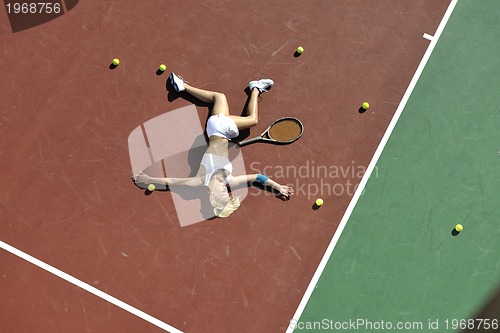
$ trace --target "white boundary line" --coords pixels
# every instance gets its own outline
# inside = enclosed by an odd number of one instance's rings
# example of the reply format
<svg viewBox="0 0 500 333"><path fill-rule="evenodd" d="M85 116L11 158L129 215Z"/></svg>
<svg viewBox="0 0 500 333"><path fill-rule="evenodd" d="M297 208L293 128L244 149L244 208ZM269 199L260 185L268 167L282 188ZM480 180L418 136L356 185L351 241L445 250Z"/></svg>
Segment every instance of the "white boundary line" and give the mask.
<svg viewBox="0 0 500 333"><path fill-rule="evenodd" d="M360 196L366 185L391 134L411 94L425 67L428 60L442 33L458 1L459 0L452 0L438 27L435 35L432 39L402 99L372 159L337 229L317 269L313 276L295 313L290 322L298 322L318 282L321 275L324 270L341 235L358 201ZM295 328L290 325L285 333L293 333Z"/></svg>
<svg viewBox="0 0 500 333"><path fill-rule="evenodd" d="M434 38L435 37L426 33L424 33L423 36L423 38L428 39L426 40L432 41Z"/></svg>
<svg viewBox="0 0 500 333"><path fill-rule="evenodd" d="M183 332L167 324L120 300L101 291L76 278L25 253L1 241L0 242L0 247L9 252L37 266L42 269L51 273L72 284L85 290L94 295L107 301L128 312L149 322L154 325L171 333L183 333Z"/></svg>

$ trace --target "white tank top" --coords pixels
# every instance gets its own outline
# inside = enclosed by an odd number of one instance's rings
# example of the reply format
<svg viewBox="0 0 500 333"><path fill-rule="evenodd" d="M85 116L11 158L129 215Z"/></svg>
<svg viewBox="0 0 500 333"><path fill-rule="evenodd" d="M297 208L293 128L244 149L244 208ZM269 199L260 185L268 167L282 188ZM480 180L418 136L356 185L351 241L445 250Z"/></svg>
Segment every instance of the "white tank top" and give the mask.
<svg viewBox="0 0 500 333"><path fill-rule="evenodd" d="M214 172L221 169L226 170L230 173L225 179L225 184L228 183L231 176L232 170L232 165L227 157L211 154L204 154L201 163L205 168L206 173L204 185L207 186Z"/></svg>

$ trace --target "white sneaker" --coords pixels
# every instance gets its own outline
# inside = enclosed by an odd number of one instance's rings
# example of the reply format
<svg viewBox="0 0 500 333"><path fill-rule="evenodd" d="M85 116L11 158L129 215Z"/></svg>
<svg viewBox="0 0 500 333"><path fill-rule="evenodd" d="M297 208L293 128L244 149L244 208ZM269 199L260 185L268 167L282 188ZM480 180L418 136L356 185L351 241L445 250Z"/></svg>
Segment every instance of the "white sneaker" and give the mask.
<svg viewBox="0 0 500 333"><path fill-rule="evenodd" d="M178 76L174 73L172 72L169 77L170 82L176 91L177 92L183 91L185 90L184 83L184 79Z"/></svg>
<svg viewBox="0 0 500 333"><path fill-rule="evenodd" d="M261 93L264 92L268 92L268 91L272 86L274 83L274 81L270 79L261 79L257 81L250 81L249 84L249 88L251 92L254 88L257 88Z"/></svg>

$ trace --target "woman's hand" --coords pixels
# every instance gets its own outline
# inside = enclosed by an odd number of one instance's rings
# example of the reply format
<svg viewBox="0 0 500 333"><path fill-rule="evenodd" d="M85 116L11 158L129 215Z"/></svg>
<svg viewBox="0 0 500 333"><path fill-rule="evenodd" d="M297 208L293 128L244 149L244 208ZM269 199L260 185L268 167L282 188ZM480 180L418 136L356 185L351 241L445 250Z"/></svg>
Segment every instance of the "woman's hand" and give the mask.
<svg viewBox="0 0 500 333"><path fill-rule="evenodd" d="M291 186L283 185L279 185L278 188L277 188L280 193L285 199L289 199L290 196L294 194L294 191L292 187Z"/></svg>
<svg viewBox="0 0 500 333"><path fill-rule="evenodd" d="M152 183L151 178L151 177L141 171L140 170L139 175L135 176L132 177L132 180L137 184L139 183L148 184Z"/></svg>

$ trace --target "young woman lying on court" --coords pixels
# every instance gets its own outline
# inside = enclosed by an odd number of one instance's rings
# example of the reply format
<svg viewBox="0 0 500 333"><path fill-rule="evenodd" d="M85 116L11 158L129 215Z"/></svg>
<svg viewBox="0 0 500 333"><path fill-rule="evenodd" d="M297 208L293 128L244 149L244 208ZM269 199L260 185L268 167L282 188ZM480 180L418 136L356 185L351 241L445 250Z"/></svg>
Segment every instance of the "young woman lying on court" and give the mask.
<svg viewBox="0 0 500 333"><path fill-rule="evenodd" d="M267 92L274 82L268 78L248 83L251 93L247 109L247 116L240 116L230 115L225 94L200 89L191 86L180 77L171 72L169 79L172 86L177 92L185 91L203 102L213 104L212 115L208 120L206 129L209 140L208 147L201 161L200 167L195 177L186 178L155 178L142 173L132 178L136 183L149 184L197 186L206 186L209 191L209 200L214 209L215 215L219 217L227 217L239 207L240 203L239 199L232 196L228 189L247 183L256 182L270 187L278 192L286 199L295 192L292 187L280 184L261 174L252 174L236 176L232 176L232 165L229 159L228 146L228 140L237 137L240 130L255 126L258 122L258 97L263 92Z"/></svg>

